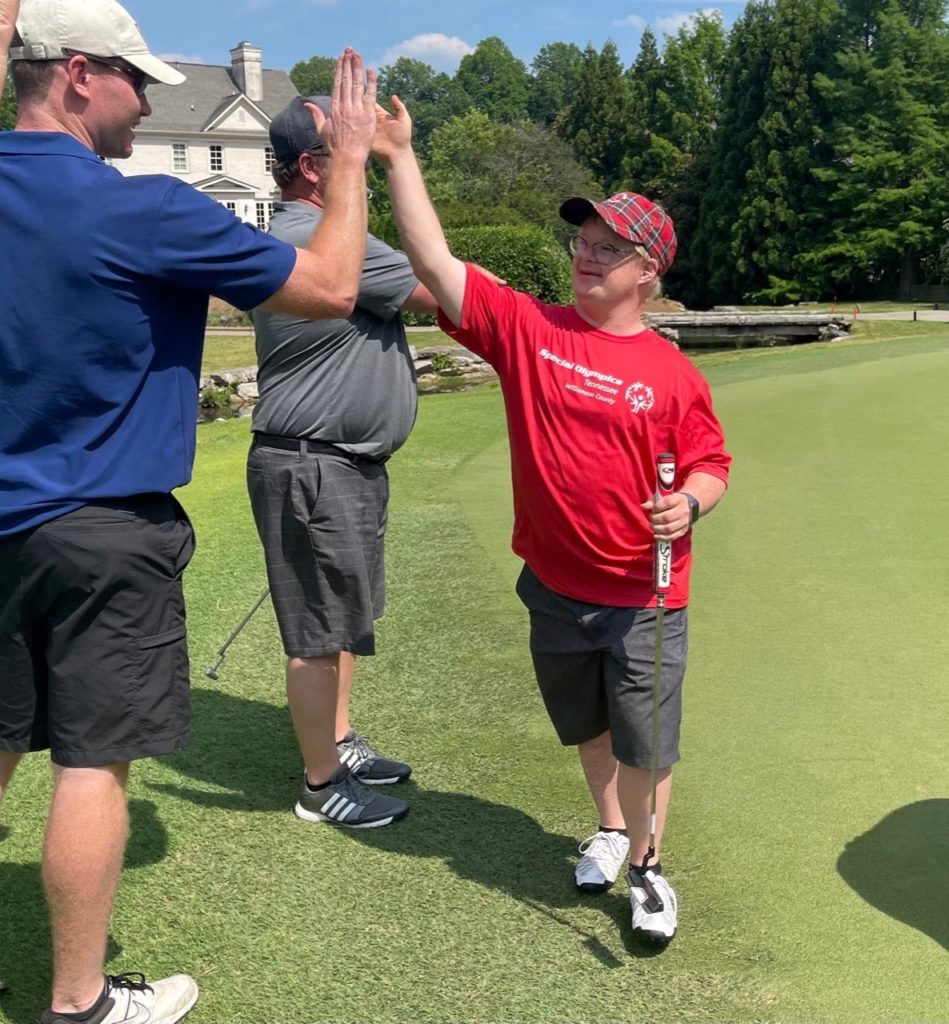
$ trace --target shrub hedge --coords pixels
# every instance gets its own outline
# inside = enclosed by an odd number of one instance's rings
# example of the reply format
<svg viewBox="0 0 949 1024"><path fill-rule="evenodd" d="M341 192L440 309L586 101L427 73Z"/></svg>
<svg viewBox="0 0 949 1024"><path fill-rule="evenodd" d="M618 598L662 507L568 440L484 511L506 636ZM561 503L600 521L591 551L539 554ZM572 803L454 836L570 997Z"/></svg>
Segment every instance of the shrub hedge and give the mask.
<svg viewBox="0 0 949 1024"><path fill-rule="evenodd" d="M499 225L482 227L448 228L445 233L452 251L458 258L475 263L502 278L513 288L536 296L546 303L569 304L572 300L570 260L562 245L548 232L532 226ZM406 315L406 323L432 323L431 317Z"/></svg>

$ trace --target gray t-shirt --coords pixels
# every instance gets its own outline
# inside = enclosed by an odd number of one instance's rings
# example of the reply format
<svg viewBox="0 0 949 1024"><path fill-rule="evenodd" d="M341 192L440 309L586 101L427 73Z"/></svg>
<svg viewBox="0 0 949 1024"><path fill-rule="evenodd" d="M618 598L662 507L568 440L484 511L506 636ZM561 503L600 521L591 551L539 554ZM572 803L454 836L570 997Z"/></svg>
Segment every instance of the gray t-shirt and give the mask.
<svg viewBox="0 0 949 1024"><path fill-rule="evenodd" d="M308 320L258 309L253 312L257 348L259 400L253 412L252 429L257 432L324 441L372 459L389 455L405 442L416 417L417 395L414 368L399 310L418 284L406 256L370 234L355 310L348 319ZM318 208L298 201L276 204L269 233L298 247L306 247L323 214Z"/></svg>

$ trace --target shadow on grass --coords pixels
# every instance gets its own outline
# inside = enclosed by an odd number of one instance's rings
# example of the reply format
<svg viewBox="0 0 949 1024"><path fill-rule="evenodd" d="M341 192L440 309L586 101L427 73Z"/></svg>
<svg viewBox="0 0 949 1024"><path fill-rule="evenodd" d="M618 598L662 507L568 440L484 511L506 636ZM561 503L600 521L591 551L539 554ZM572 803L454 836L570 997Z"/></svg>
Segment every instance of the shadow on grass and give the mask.
<svg viewBox="0 0 949 1024"><path fill-rule="evenodd" d="M296 798L301 769L300 756L287 708L238 697L216 690L192 688L192 737L189 746L162 758L162 765L188 778L213 787L215 791L168 783L150 783L150 789L202 806L216 809L259 812L288 810Z"/></svg>
<svg viewBox="0 0 949 1024"><path fill-rule="evenodd" d="M838 873L864 900L885 914L926 934L949 950L949 889L946 885L946 865L949 858L949 799L932 799L911 804L893 811L872 828L847 844L837 863Z"/></svg>
<svg viewBox="0 0 949 1024"><path fill-rule="evenodd" d="M631 937L628 904L625 898L580 896L572 883L577 837L548 834L536 820L518 809L461 793L426 790L411 782L397 789L411 804L410 817L391 828L349 831L353 839L400 856L437 858L447 863L456 874L488 888L506 893L552 920L579 933L592 954L610 967L621 964L594 936L573 924L561 912L592 906L604 912L623 934L633 955L652 956L653 949L637 949ZM153 790L205 807L229 810L288 813L295 799L300 775L300 760L287 709L209 689L192 690L193 736L191 746L162 759L163 765L211 789L168 783L152 783Z"/></svg>
<svg viewBox="0 0 949 1024"><path fill-rule="evenodd" d="M35 1024L41 1010L48 1005L51 976L51 939L39 864L18 864L2 862L0 866L0 891L4 898L3 911L0 915L0 976L10 987L3 995L2 1010L13 1024ZM130 800L129 805L130 829L124 868L132 869L158 863L167 855L167 831L157 816L154 802L143 800ZM122 954L122 946L110 934L107 951L107 963ZM21 827L41 827L39 822L31 822Z"/></svg>
<svg viewBox="0 0 949 1024"><path fill-rule="evenodd" d="M570 914L579 909L594 909L606 916L622 936L629 952L636 957L654 957L658 947L638 944L631 934L629 905L620 883L613 895L597 896L579 894L574 884L577 838L547 832L533 817L516 808L460 793L423 789L411 784L398 787L412 807L408 817L393 827L352 831L353 838L368 846L406 857L435 858L445 862L456 875L509 895L560 926L576 932L589 953L609 968L624 965L595 935L570 920Z"/></svg>

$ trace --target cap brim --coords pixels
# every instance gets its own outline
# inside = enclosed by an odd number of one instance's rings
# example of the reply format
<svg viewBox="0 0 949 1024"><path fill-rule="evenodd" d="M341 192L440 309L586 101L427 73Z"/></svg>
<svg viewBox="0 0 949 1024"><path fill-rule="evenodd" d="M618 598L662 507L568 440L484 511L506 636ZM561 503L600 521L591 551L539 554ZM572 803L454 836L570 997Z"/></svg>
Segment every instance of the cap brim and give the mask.
<svg viewBox="0 0 949 1024"><path fill-rule="evenodd" d="M592 200L582 197L571 197L564 201L559 208L559 215L565 221L576 226L582 225L590 216L597 215L598 211L596 205Z"/></svg>
<svg viewBox="0 0 949 1024"><path fill-rule="evenodd" d="M117 55L146 74L153 81L170 86L179 85L186 81L186 76L179 71L148 52L141 53L124 53Z"/></svg>

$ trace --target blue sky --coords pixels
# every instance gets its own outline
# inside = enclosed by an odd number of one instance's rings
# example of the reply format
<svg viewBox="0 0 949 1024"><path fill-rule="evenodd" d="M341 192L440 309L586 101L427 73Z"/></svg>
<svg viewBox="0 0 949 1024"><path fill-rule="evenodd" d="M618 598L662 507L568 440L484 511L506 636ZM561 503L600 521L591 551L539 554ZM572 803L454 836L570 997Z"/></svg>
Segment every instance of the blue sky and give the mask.
<svg viewBox="0 0 949 1024"><path fill-rule="evenodd" d="M708 0L694 4L684 0L444 0L122 0L138 22L152 51L169 58L212 64L229 64L228 50L243 39L262 48L264 67L289 69L295 63L315 55L335 56L348 44L359 50L370 65L379 68L403 55L422 59L437 69L454 73L461 58L487 36L498 35L527 66L546 43L561 41L600 48L608 38L615 42L625 66L635 59L644 25L649 25L661 41L663 33L674 34L683 21L699 10L720 10L727 27L741 13L746 0Z"/></svg>

